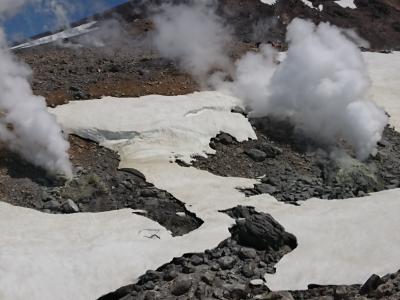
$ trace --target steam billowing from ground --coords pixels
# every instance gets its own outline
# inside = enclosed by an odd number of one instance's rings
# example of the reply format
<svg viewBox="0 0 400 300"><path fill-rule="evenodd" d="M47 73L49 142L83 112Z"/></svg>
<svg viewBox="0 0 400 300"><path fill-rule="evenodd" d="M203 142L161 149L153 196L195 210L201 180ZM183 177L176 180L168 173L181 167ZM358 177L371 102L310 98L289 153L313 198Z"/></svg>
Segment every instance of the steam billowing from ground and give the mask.
<svg viewBox="0 0 400 300"><path fill-rule="evenodd" d="M326 23L321 23L318 27L310 22L295 18L288 27L287 36L289 47L286 59L279 66L274 73L269 84L270 92L265 110L260 110L257 114L270 114L289 118L294 123L296 127L310 137L320 142L333 144L337 138L343 138L354 147L358 158L365 159L373 152L381 136L388 119L383 110L379 108L372 102L367 100L367 94L371 84L361 53L357 46L351 41L337 28Z"/></svg>
<svg viewBox="0 0 400 300"><path fill-rule="evenodd" d="M156 28L155 43L162 56L178 60L183 69L193 75L204 87L204 82L211 84L216 89L227 91L243 99L252 111L252 116L272 116L290 120L298 131L322 145L335 145L339 138L344 140L353 147L359 159L365 159L376 150L376 146L388 121L387 117L383 110L367 99L367 94L371 84L360 50L354 41L361 40L351 31L345 31L324 22L317 26L308 21L295 18L288 27L287 40L289 47L286 58L279 66L277 62L278 52L268 45L261 45L259 52L249 52L232 66L226 52L226 45L231 39L221 19L217 17L212 5L202 4L168 6L154 18ZM221 73L210 76L210 72L216 65L221 69ZM230 76L233 80L227 81Z"/></svg>
<svg viewBox="0 0 400 300"><path fill-rule="evenodd" d="M155 26L154 44L162 56L178 61L183 70L189 73L204 86L208 78L211 71L228 68L230 64L230 60L226 54L226 46L230 41L230 36L229 31L220 17L216 15L214 2L206 0L204 1L193 1L190 6L185 4L177 5L173 5L167 4L161 7L161 12L155 15L153 19Z"/></svg>
<svg viewBox="0 0 400 300"><path fill-rule="evenodd" d="M16 152L32 163L45 169L52 173L61 174L71 178L72 171L67 152L69 145L63 137L61 130L54 117L47 112L45 98L33 95L31 88L27 79L30 73L27 68L16 61L8 49L3 33L0 28L0 142L0 146L5 146L11 150Z"/></svg>

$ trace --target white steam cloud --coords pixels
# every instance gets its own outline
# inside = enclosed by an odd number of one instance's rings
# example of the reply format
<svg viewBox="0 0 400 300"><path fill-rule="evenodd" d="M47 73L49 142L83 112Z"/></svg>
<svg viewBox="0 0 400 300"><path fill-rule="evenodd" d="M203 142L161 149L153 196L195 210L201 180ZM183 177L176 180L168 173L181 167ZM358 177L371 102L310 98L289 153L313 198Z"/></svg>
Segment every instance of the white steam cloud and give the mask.
<svg viewBox="0 0 400 300"><path fill-rule="evenodd" d="M226 46L231 40L228 28L224 25L223 21L215 12L215 6L213 1L204 0L206 1L196 1L189 5L185 4L177 5L165 5L161 7L161 12L155 15L153 19L155 26L154 42L157 49L160 53L164 57L178 61L183 70L189 73L202 84L204 84L210 73L221 69L225 70L230 64L230 60L226 53Z"/></svg>
<svg viewBox="0 0 400 300"><path fill-rule="evenodd" d="M289 47L286 59L278 66L272 77L269 85L270 91L265 110L257 113L288 117L298 129L308 136L320 142L334 144L338 138L344 139L354 147L358 158L364 159L374 152L377 144L388 121L386 113L366 98L371 82L360 51L357 46L342 33L338 28L327 23L322 23L317 26L310 22L295 18L288 27L287 36Z"/></svg>
<svg viewBox="0 0 400 300"><path fill-rule="evenodd" d="M376 151L376 146L388 121L385 112L374 103L368 100L367 96L371 83L360 51L355 42L362 42L353 31L345 31L326 23L316 26L312 22L299 19L294 19L288 27L287 36L289 47L286 58L281 64L277 64L278 53L269 45L261 45L259 52L249 52L232 66L226 51L226 43L230 41L229 32L220 17L216 16L214 6L200 4L168 6L154 18L156 28L155 43L161 55L178 61L181 67L192 75L202 83L212 84L214 88L227 91L243 99L251 110L253 116L273 116L290 120L298 131L321 144L334 145L341 139L352 145L359 159L365 159ZM209 75L215 66L219 66L222 73ZM233 78L229 82L226 78Z"/></svg>
<svg viewBox="0 0 400 300"><path fill-rule="evenodd" d="M54 174L61 174L71 178L72 170L67 151L69 147L68 143L63 137L61 130L54 117L47 112L45 100L42 96L34 96L27 78L30 74L29 69L15 60L9 50L2 30L0 28L0 88L1 92L0 97L0 144L18 153L27 160L37 166L41 167Z"/></svg>

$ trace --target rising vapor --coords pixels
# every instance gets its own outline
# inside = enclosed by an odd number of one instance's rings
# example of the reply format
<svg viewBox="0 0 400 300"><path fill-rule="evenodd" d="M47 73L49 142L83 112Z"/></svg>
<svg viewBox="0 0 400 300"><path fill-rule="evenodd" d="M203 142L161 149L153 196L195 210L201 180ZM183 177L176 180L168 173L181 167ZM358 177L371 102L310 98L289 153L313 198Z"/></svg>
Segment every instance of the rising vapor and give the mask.
<svg viewBox="0 0 400 300"><path fill-rule="evenodd" d="M54 116L50 115L47 110L45 99L42 97L34 95L27 78L30 74L28 67L17 61L8 48L4 33L0 27L0 88L1 92L0 97L0 144L19 154L24 158L33 164L41 167L53 174L63 175L67 177L72 177L72 169L67 152L69 147L68 143L64 138L60 127L57 123ZM10 12L17 9L16 3L23 5L23 3L13 1L8 8L3 2L1 6L3 12Z"/></svg>
<svg viewBox="0 0 400 300"><path fill-rule="evenodd" d="M384 128L388 122L385 112L367 97L371 84L361 52L356 43L364 42L352 31L340 29L327 23L322 23L317 26L306 20L294 19L288 27L286 39L289 45L287 56L281 64L277 64L278 53L270 45L261 45L258 52L249 52L232 66L226 51L226 41L230 40L229 33L220 17L216 15L215 9L208 9L212 7L191 3L184 5L170 5L160 14L154 18L156 27L155 43L161 55L179 61L179 65L188 72L204 86L204 82L211 83L215 89L229 92L243 99L254 117L273 116L290 120L298 131L314 140L321 145L332 146L340 139L344 140L354 148L357 157L362 160L375 152L377 143L381 139ZM210 71L215 66L221 66L222 76L211 76Z"/></svg>
<svg viewBox="0 0 400 300"><path fill-rule="evenodd" d="M230 60L226 53L227 45L231 39L229 29L225 26L223 21L216 13L216 6L214 1L208 0L201 1L192 1L188 4L180 4L178 5L166 4L161 7L161 11L154 15L153 20L155 25L154 44L162 56L177 61L182 69L192 75L202 86L206 86L211 72L221 70L225 70L230 64Z"/></svg>

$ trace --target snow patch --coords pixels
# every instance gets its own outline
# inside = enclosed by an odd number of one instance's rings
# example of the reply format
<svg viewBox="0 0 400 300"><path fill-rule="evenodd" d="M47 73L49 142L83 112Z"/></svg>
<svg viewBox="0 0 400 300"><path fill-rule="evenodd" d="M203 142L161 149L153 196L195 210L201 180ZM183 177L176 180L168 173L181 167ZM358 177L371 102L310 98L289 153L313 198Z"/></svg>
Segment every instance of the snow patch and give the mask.
<svg viewBox="0 0 400 300"><path fill-rule="evenodd" d="M371 98L377 103L385 108L390 115L390 124L400 131L400 78L399 74L400 66L400 52L394 52L391 54L387 54L368 52L364 52L363 55L368 67L370 76L373 83L370 93Z"/></svg>
<svg viewBox="0 0 400 300"><path fill-rule="evenodd" d="M12 50L28 48L51 43L65 39L79 36L93 31L97 29L94 25L98 22L94 21L85 24L59 32L58 33L47 36L34 40L18 45L15 46L11 48Z"/></svg>
<svg viewBox="0 0 400 300"><path fill-rule="evenodd" d="M354 5L354 0L338 0L340 1L335 1L335 3L336 3L342 7L344 8L348 8L355 9L357 8L355 4Z"/></svg>
<svg viewBox="0 0 400 300"><path fill-rule="evenodd" d="M71 102L67 105L60 106L53 110L59 121L63 124L66 131L72 131L84 137L97 141L106 146L115 148L124 153L129 153L130 157L135 156L136 160L143 159L146 163L158 161L169 161L178 158L183 161L190 162L193 155L203 155L216 152L208 146L210 139L222 131L236 137L238 141L243 141L249 138L256 139L256 135L247 120L240 114L231 114L231 109L242 103L239 99L216 92L202 92L188 95L170 97L154 95L142 97L137 99L127 98L121 99L109 97L98 100L85 101L84 106L81 101ZM132 131L137 132L136 136L132 136ZM109 139L113 135L117 139ZM105 137L104 132L110 133ZM76 111L81 111L77 115Z"/></svg>

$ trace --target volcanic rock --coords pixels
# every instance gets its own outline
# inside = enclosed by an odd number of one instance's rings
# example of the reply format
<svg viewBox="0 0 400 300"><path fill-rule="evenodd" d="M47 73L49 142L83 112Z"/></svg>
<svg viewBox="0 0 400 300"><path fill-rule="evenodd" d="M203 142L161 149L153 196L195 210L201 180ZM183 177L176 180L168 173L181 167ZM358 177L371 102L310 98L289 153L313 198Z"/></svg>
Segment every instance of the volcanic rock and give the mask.
<svg viewBox="0 0 400 300"><path fill-rule="evenodd" d="M376 290L378 287L379 286L384 283L381 278L381 277L375 274L373 274L362 286L360 290L360 294L363 295L367 295Z"/></svg>
<svg viewBox="0 0 400 300"><path fill-rule="evenodd" d="M232 229L234 237L236 235L240 244L249 246L259 250L264 250L269 247L277 249L284 244L289 245L293 250L297 245L296 238L291 234L285 232L284 228L268 214L262 213L258 213L251 216L243 221L237 221L236 226Z"/></svg>
<svg viewBox="0 0 400 300"><path fill-rule="evenodd" d="M266 159L267 155L265 152L257 149L250 149L244 152L255 161L260 162L264 161Z"/></svg>
<svg viewBox="0 0 400 300"><path fill-rule="evenodd" d="M173 283L171 291L172 294L176 296L180 296L188 292L190 288L192 285L192 279L191 277L182 275L183 276L178 277Z"/></svg>

